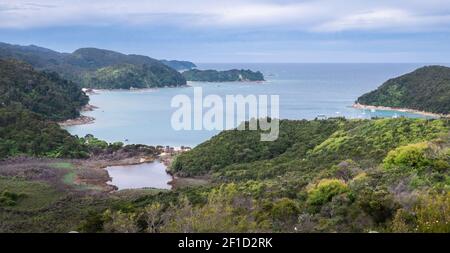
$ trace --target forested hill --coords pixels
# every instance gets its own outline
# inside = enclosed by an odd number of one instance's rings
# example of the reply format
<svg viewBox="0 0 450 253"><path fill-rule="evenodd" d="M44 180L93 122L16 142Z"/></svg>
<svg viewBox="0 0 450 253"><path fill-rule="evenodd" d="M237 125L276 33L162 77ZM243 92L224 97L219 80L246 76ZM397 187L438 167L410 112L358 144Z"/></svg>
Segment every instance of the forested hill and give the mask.
<svg viewBox="0 0 450 253"><path fill-rule="evenodd" d="M179 156L173 166L173 172L183 175L202 175L212 173L223 179L233 180L270 178L278 175L282 175L290 171L305 173L312 170L325 169L349 158L364 167L373 167L380 163L389 151L401 146L433 139L449 133L450 125L448 120L429 120L402 118L396 119L350 120L342 118L306 121L280 120L280 137L274 142L260 142L260 131L244 131L232 130L224 131L190 151Z"/></svg>
<svg viewBox="0 0 450 253"><path fill-rule="evenodd" d="M402 76L388 80L377 89L362 96L357 99L357 103L365 105L382 106L401 108L406 108L442 114L450 114L450 68L442 66L426 66L418 69L412 72Z"/></svg>
<svg viewBox="0 0 450 253"><path fill-rule="evenodd" d="M75 82L83 87L100 88L142 88L186 85L186 81L182 75L177 71L155 59L146 56L138 55L128 55L108 50L93 48L85 48L79 49L71 53L61 53L44 48L33 46L22 46L0 43L0 58L7 59L15 59L27 62L39 70L45 70L57 72L64 78Z"/></svg>
<svg viewBox="0 0 450 253"><path fill-rule="evenodd" d="M197 67L194 63L187 61L169 60L161 60L162 63L176 70L180 71L185 70L189 70L194 68Z"/></svg>
<svg viewBox="0 0 450 253"><path fill-rule="evenodd" d="M59 125L52 121L59 121L79 116L79 109L88 103L89 99L76 84L61 78L55 73L47 73L34 70L31 65L14 60L0 60L0 159L19 155L78 158L87 156L87 149L79 141L77 137L71 135L65 130L61 129Z"/></svg>
<svg viewBox="0 0 450 253"><path fill-rule="evenodd" d="M213 220L217 224L221 224L221 231L265 231L298 232L449 232L450 174L450 125L447 119L430 120L405 118L361 120L336 119L303 121L280 120L280 135L277 141L261 143L259 131L225 131L191 150L178 156L172 166L172 172L181 176L192 175L207 177L218 184L226 184L213 193L223 197L215 201L209 198L205 209L199 209L197 216L187 215L173 223L182 228L184 224ZM209 231L207 227L200 227L193 231ZM241 222L247 220L255 222L243 226ZM232 210L226 215L222 210ZM237 222L238 226L226 226Z"/></svg>
<svg viewBox="0 0 450 253"><path fill-rule="evenodd" d="M0 160L8 157L12 157L22 155L34 156L79 158L88 156L88 149L81 143L77 137L71 135L57 124L47 120L42 116L17 106L9 106L7 107L0 107Z"/></svg>
<svg viewBox="0 0 450 253"><path fill-rule="evenodd" d="M79 116L79 109L88 103L89 99L80 89L76 84L61 78L55 73L48 73L36 71L28 64L13 60L0 60L0 103L1 107L16 106L29 110L40 115L45 118L50 120L59 121Z"/></svg>
<svg viewBox="0 0 450 253"><path fill-rule="evenodd" d="M264 81L264 77L262 73L258 71L256 72L250 70L246 70L240 69L242 70L234 69L225 71L209 70L202 70L194 69L192 70L186 71L182 73L186 80L190 81L213 82L224 82L247 81Z"/></svg>

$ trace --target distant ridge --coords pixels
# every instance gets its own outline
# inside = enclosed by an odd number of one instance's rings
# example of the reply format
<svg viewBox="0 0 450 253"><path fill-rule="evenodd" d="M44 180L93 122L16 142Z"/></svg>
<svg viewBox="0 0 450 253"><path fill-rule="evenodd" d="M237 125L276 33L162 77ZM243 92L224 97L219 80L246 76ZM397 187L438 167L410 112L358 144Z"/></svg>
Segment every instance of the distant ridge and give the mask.
<svg viewBox="0 0 450 253"><path fill-rule="evenodd" d="M33 45L27 46L13 45L5 43L0 43L0 58L7 59L16 59L30 64L38 70L55 71L64 78L75 82L83 87L113 89L119 88L123 89L136 88L144 88L186 85L186 80L179 72L157 60L146 56L132 54L128 55L109 50L93 48L81 48L71 53L61 53L45 48Z"/></svg>

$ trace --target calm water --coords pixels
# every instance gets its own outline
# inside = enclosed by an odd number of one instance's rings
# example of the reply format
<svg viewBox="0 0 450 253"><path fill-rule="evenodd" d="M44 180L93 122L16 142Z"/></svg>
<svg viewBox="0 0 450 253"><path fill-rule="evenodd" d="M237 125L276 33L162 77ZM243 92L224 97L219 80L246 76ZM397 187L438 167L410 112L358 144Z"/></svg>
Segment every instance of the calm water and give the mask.
<svg viewBox="0 0 450 253"><path fill-rule="evenodd" d="M147 187L161 189L171 189L171 186L167 184L172 180L171 176L167 174L165 169L165 165L157 161L153 162L136 165L122 166L111 166L106 168L112 180L110 184L117 186L119 190L126 189L134 189Z"/></svg>
<svg viewBox="0 0 450 253"><path fill-rule="evenodd" d="M246 68L263 71L267 82L261 83L206 83L192 82L192 86L203 87L204 96L210 94L216 94L222 97L239 94L246 95L252 94L259 95L280 95L280 117L287 119L313 119L319 115L334 116L343 116L351 118L369 118L374 116L387 117L398 116L423 117L415 114L398 112L357 110L350 107L359 95L374 89L388 79L411 71L423 65L417 64L199 64L199 69L217 69ZM86 125L67 127L72 134L83 136L89 133L110 142L128 140L128 143L139 143L151 145L189 146L193 147L215 135L219 131L176 131L171 128L170 117L176 109L170 106L172 97L179 94L185 94L193 98L193 87L186 88L168 88L140 91L101 91L100 94L91 95L91 104L100 107L96 110L84 114L96 118L95 123Z"/></svg>

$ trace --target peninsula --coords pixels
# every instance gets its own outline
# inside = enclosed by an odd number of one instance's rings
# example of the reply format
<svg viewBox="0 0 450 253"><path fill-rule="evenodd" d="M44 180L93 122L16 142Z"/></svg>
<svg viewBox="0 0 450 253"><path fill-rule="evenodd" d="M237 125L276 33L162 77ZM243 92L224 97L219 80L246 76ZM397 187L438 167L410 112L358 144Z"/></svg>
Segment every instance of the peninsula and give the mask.
<svg viewBox="0 0 450 253"><path fill-rule="evenodd" d="M450 68L442 66L427 66L418 69L410 73L388 80L377 89L365 94L358 98L354 106L359 108L406 111L444 117L450 115Z"/></svg>
<svg viewBox="0 0 450 253"><path fill-rule="evenodd" d="M264 81L264 76L260 71L254 72L255 71L240 69L242 70L234 69L225 71L209 70L203 70L193 69L188 71L183 72L182 74L186 79L188 81L213 82L245 82L260 81Z"/></svg>

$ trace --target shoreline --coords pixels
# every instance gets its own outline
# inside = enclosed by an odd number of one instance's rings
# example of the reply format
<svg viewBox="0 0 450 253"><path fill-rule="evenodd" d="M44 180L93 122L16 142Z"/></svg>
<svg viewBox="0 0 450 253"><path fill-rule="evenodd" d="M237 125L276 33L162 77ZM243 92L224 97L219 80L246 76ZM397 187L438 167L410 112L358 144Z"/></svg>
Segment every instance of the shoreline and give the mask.
<svg viewBox="0 0 450 253"><path fill-rule="evenodd" d="M123 91L132 91L130 92L137 91L135 92L144 91L155 91L160 89L171 88L181 88L192 87L188 84L183 84L185 85L172 85L157 87L150 87L138 88L130 87L129 89L117 88L100 88L92 89L92 92L88 94L90 95L94 95L98 94L102 92L106 92Z"/></svg>
<svg viewBox="0 0 450 253"><path fill-rule="evenodd" d="M186 81L189 83L208 83L214 84L227 83L257 83L257 84L269 82L268 80L254 80L256 81L248 80L244 80L240 81L238 80L236 81Z"/></svg>
<svg viewBox="0 0 450 253"><path fill-rule="evenodd" d="M73 126L78 125L92 124L95 120L95 118L90 116L81 115L78 117L73 119L69 119L58 123L61 127ZM84 112L93 111L99 108L99 107L89 104L87 104L81 108L80 111L80 112Z"/></svg>
<svg viewBox="0 0 450 253"><path fill-rule="evenodd" d="M366 105L358 103L355 103L351 106L356 109L373 110L377 110L394 111L411 113L418 114L426 116L441 118L450 118L450 114L442 114L429 112L423 111L407 108L400 108L394 107L380 106Z"/></svg>
<svg viewBox="0 0 450 253"><path fill-rule="evenodd" d="M65 121L61 122L58 122L59 126L64 127L79 125L92 124L95 120L95 118L93 117L81 115L81 116L78 117L74 119L69 119Z"/></svg>

